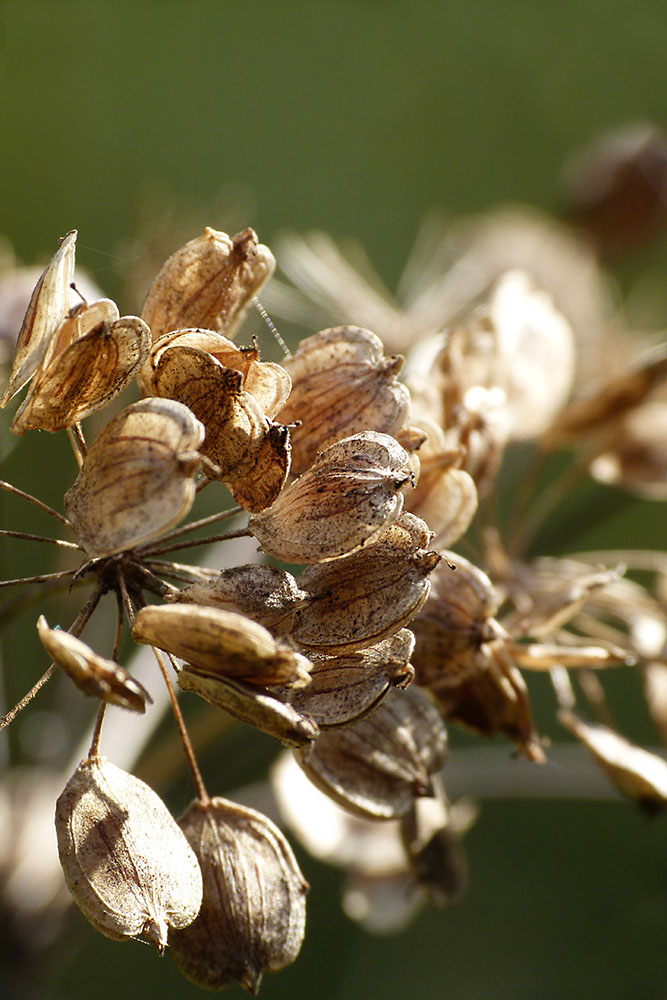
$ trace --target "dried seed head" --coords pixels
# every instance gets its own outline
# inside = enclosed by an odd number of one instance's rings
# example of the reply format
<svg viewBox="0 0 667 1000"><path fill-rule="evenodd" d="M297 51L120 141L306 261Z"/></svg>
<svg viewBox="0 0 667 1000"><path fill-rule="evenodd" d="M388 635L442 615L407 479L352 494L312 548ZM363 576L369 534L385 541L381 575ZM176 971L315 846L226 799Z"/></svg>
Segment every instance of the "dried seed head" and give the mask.
<svg viewBox="0 0 667 1000"><path fill-rule="evenodd" d="M50 629L43 614L38 620L37 627L40 640L51 657L84 693L97 697L104 701L144 714L146 702L152 703L152 699L144 687L116 663L98 656L88 645L77 638L58 629Z"/></svg>
<svg viewBox="0 0 667 1000"><path fill-rule="evenodd" d="M299 588L294 576L284 570L273 567L257 565L242 565L222 570L216 579L203 583L196 583L180 591L175 599L179 602L215 607L225 611L237 612L254 620L276 635L286 635L292 631L295 612L308 603L308 595Z"/></svg>
<svg viewBox="0 0 667 1000"><path fill-rule="evenodd" d="M145 607L138 612L133 625L133 636L137 642L155 645L188 662L190 672L230 678L261 686L276 684L301 686L309 682L310 663L306 658L287 646L279 645L265 628L242 615L210 607L176 603L170 605Z"/></svg>
<svg viewBox="0 0 667 1000"><path fill-rule="evenodd" d="M667 404L663 399L648 402L629 413L621 422L608 449L593 460L590 466L590 475L602 482L622 487L640 496L655 500L667 500Z"/></svg>
<svg viewBox="0 0 667 1000"><path fill-rule="evenodd" d="M26 383L37 369L49 345L51 339L66 316L70 294L70 286L74 273L75 251L77 232L73 229L61 242L60 247L41 276L34 290L19 334L9 382L0 403L0 407L5 407L9 401Z"/></svg>
<svg viewBox="0 0 667 1000"><path fill-rule="evenodd" d="M310 596L310 604L298 612L292 636L298 644L309 650L334 655L361 649L379 642L407 624L417 613L426 599L430 585L428 577L440 560L439 554L425 549L431 536L427 525L412 514L403 514L396 523L387 528L379 540L350 556L307 568L299 578L299 585Z"/></svg>
<svg viewBox="0 0 667 1000"><path fill-rule="evenodd" d="M168 259L152 283L142 311L142 317L151 328L154 340L171 331L195 327L207 328L231 336L242 320L253 298L273 272L275 261L269 249L258 242L253 229L247 229L233 237L207 227L201 235L183 246Z"/></svg>
<svg viewBox="0 0 667 1000"><path fill-rule="evenodd" d="M284 363L292 379L292 390L289 400L279 414L280 421L288 425L300 421L293 431L293 467L296 474L304 473L320 450L340 439L369 429L395 436L407 419L409 407L409 391L396 379L404 360L400 356L385 358L383 344L376 335L359 327L342 326L322 331L302 341L296 354Z"/></svg>
<svg viewBox="0 0 667 1000"><path fill-rule="evenodd" d="M219 989L237 979L251 994L256 994L263 972L280 970L294 961L300 949L305 929L305 896L308 886L282 833L262 814L216 797L208 803L194 802L178 822L199 859L203 873L204 896L199 916L189 927L169 933L170 954L177 966L190 979L204 988Z"/></svg>
<svg viewBox="0 0 667 1000"><path fill-rule="evenodd" d="M446 733L438 712L424 695L410 688L406 691L392 690L381 704L362 720L340 728L322 732L317 742L309 749L298 752L297 759L310 779L323 791L346 809L369 819L393 819L405 814L412 806L415 796L432 795L431 776L444 765L446 752Z"/></svg>
<svg viewBox="0 0 667 1000"><path fill-rule="evenodd" d="M56 804L56 827L60 858L68 888L87 919L106 936L119 940L140 936L154 943L161 952L166 945L168 927L182 928L191 923L198 913L202 897L202 876L195 854L159 797L144 783L101 757L82 761Z"/></svg>
<svg viewBox="0 0 667 1000"><path fill-rule="evenodd" d="M101 557L142 544L160 535L179 521L188 513L195 496L194 477L201 464L201 455L196 450L204 438L204 427L185 406L172 400L144 399L127 407L104 428L90 447L77 479L65 496L65 509L79 540L90 556Z"/></svg>
<svg viewBox="0 0 667 1000"><path fill-rule="evenodd" d="M314 464L298 479L285 489L271 507L249 518L249 528L266 552L286 562L315 563L337 558L373 541L400 515L403 505L403 491L411 481L405 450L390 436L368 431L336 442L320 454Z"/></svg>

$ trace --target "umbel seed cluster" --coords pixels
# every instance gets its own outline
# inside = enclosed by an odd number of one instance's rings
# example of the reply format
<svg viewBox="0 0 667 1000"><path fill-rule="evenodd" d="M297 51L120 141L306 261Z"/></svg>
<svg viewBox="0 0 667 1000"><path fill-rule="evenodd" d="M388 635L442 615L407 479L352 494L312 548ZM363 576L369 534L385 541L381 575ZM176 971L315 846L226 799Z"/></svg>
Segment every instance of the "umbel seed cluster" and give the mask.
<svg viewBox="0 0 667 1000"><path fill-rule="evenodd" d="M641 669L649 710L663 735L667 734L666 663L665 556L629 551L535 558L530 551L536 524L549 510L531 495L531 475L518 493L513 526L500 523L492 501L499 474L516 441L532 446L535 464L559 449L575 447L578 470L664 500L667 462L643 416L666 405L667 351L659 345L591 384L578 368L582 345L576 323L524 269L501 268L473 294L463 287L451 316L444 310L418 330L387 324L394 354L387 355L382 339L341 310L345 322L307 336L282 363L261 360L258 343L236 344L244 317L275 268L272 253L249 228L232 238L209 228L169 257L150 287L141 316L121 316L113 301L74 301L75 232L68 233L36 285L19 336L2 407L30 382L10 427L18 436L39 430L67 432L80 470L63 497L64 515L6 482L2 487L39 505L71 531L80 561L74 569L40 576L90 591L79 613L66 632L39 616L36 629L52 663L34 690L3 719L3 727L56 669L100 703L92 744L56 802L58 848L67 886L83 914L102 933L118 941L139 937L167 950L180 970L200 986L217 990L236 980L254 994L265 971L277 971L296 959L304 936L306 883L283 832L260 812L207 793L179 706L179 692L193 692L220 711L275 738L284 748L272 776L281 814L310 851L348 869L347 911L368 924L401 926L423 901L443 903L458 896L466 879L460 836L468 823L446 797L447 720L485 737L501 733L531 763L546 760L522 670L550 673L559 720L589 751L622 793L655 810L667 802L667 763L630 743L613 728L600 677L608 667ZM101 755L107 705L143 714L151 694L118 661L126 632L138 643L153 647L158 674L166 684L195 787L195 798L177 822L152 788ZM260 561L220 570L170 560L189 532L235 516L244 526L191 544L251 537L259 543ZM80 637L102 597L116 598L118 624L106 650L95 651ZM286 260L313 290L341 265L329 247L325 265L304 245L293 245ZM120 410L88 441L81 423L133 385L141 397ZM215 514L180 527L203 488L218 492ZM624 576L626 569L651 569L655 590ZM451 274L431 275L433 288L452 285ZM330 826L325 848L319 837L319 818ZM453 550L464 534L469 559ZM333 811L340 840L331 843Z"/></svg>

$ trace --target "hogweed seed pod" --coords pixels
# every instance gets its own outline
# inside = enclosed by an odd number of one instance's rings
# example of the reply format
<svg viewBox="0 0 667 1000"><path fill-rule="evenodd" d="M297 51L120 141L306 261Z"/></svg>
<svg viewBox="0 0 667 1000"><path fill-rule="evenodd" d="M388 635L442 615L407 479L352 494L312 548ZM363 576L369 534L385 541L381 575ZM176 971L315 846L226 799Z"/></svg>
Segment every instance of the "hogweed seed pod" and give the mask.
<svg viewBox="0 0 667 1000"><path fill-rule="evenodd" d="M87 919L104 935L120 941L139 936L153 942L161 953L167 942L168 928L184 928L195 919L202 901L202 876L196 856L179 828L158 796L145 784L100 756L82 761L56 804L56 828L60 858L68 888Z"/></svg>
<svg viewBox="0 0 667 1000"><path fill-rule="evenodd" d="M263 973L282 969L297 958L305 932L305 895L308 888L286 839L270 820L260 813L216 797L207 803L194 802L180 819L179 824L197 856L203 873L203 902L197 919L188 927L172 930L169 935L170 955L179 968L192 982L209 989L220 989L237 979L253 995L257 993Z"/></svg>

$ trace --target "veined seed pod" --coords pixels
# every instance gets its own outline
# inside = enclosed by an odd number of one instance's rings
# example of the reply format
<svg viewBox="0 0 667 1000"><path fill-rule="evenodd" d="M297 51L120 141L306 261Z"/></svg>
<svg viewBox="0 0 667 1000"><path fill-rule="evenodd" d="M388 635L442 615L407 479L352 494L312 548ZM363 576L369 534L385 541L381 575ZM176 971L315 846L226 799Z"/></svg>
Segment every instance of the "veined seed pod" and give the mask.
<svg viewBox="0 0 667 1000"><path fill-rule="evenodd" d="M265 435L258 451L252 468L239 478L230 480L226 484L236 501L247 510L253 513L261 512L272 504L278 499L288 477L291 465L291 449L290 430L281 424L271 423L266 429Z"/></svg>
<svg viewBox="0 0 667 1000"><path fill-rule="evenodd" d="M206 328L231 336L242 320L253 298L274 271L275 260L269 249L258 242L255 232L249 228L231 238L226 234L206 227L202 235L190 241L169 257L151 285L142 312L142 317L151 328L154 340L166 333L187 328Z"/></svg>
<svg viewBox="0 0 667 1000"><path fill-rule="evenodd" d="M202 876L195 854L161 800L147 785L99 756L82 761L56 804L56 828L60 858L68 888L85 916L101 933L118 941L140 936L152 942L162 952L167 942L167 927L183 928L192 922L198 913L202 898Z"/></svg>
<svg viewBox="0 0 667 1000"><path fill-rule="evenodd" d="M411 482L407 454L393 437L368 431L336 442L323 451L307 472L285 489L271 507L249 518L249 528L266 551L282 561L310 564L338 558L370 543L400 516L403 505L403 491Z"/></svg>
<svg viewBox="0 0 667 1000"><path fill-rule="evenodd" d="M188 978L204 988L220 989L236 979L251 993L256 995L263 972L280 970L294 961L300 949L305 929L305 896L308 886L282 833L263 814L216 797L208 803L194 802L180 819L179 824L197 856L203 872L204 894L199 916L189 927L169 932L169 948L172 959Z"/></svg>

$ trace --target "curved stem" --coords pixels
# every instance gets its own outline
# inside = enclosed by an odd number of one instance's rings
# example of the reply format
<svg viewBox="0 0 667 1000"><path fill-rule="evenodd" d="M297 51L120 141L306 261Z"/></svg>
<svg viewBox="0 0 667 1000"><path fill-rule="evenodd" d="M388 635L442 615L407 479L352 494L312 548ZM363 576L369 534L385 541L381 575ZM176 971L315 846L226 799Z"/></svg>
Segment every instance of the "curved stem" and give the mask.
<svg viewBox="0 0 667 1000"><path fill-rule="evenodd" d="M202 539L197 539L175 545L169 545L165 547L149 548L143 550L144 555L161 555L172 551L199 546L212 544L216 542L228 540L241 537L252 537L252 534L247 527L213 536L208 536Z"/></svg>
<svg viewBox="0 0 667 1000"><path fill-rule="evenodd" d="M75 543L66 541L61 539L51 538L24 532L15 531L7 529L0 529L0 535L10 537L14 537L28 540L39 541L81 551L81 546Z"/></svg>
<svg viewBox="0 0 667 1000"><path fill-rule="evenodd" d="M27 500L57 519L67 527L71 527L69 520L64 516L37 498L5 481L0 481L0 488L15 495Z"/></svg>
<svg viewBox="0 0 667 1000"><path fill-rule="evenodd" d="M88 754L88 759L93 759L99 757L99 747L101 736L103 723L106 711L106 702L103 701L100 706L98 713Z"/></svg>

